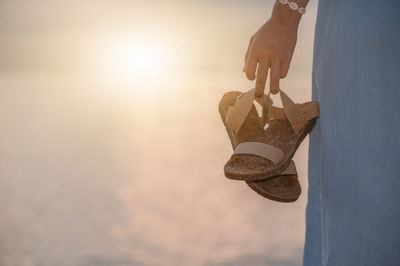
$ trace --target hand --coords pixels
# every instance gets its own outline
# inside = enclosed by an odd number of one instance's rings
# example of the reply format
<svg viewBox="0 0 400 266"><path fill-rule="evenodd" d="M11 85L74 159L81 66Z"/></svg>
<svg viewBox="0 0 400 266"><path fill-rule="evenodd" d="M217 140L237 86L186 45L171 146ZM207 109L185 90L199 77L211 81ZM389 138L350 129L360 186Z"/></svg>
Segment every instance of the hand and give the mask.
<svg viewBox="0 0 400 266"><path fill-rule="evenodd" d="M251 37L245 60L245 65L243 70L249 80L253 80L257 77L256 84L256 96L261 96L264 91L269 69L270 69L270 90L272 94L277 94L279 91L279 81L287 75L297 39L297 32L298 24L300 19L299 15L291 10L284 10L283 12L289 11L288 15L292 17L288 18L287 15L284 19L274 16L274 14L280 13L274 11L270 19ZM288 8L284 6L283 7L275 6L275 8Z"/></svg>

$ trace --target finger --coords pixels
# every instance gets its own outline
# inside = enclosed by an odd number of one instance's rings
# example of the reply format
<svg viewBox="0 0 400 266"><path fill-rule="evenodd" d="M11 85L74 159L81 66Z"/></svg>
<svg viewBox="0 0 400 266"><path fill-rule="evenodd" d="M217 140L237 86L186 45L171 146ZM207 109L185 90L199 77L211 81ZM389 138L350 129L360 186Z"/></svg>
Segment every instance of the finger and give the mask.
<svg viewBox="0 0 400 266"><path fill-rule="evenodd" d="M257 66L258 61L256 57L252 55L252 51L251 53L250 51L248 59L245 66L245 71L246 75L249 80L254 80L255 78L255 74Z"/></svg>
<svg viewBox="0 0 400 266"><path fill-rule="evenodd" d="M277 60L276 60L271 64L270 77L270 90L272 94L277 94L279 91L280 71L280 62Z"/></svg>
<svg viewBox="0 0 400 266"><path fill-rule="evenodd" d="M247 62L248 57L252 44L253 37L251 37L249 41L248 47L245 55L245 62Z"/></svg>
<svg viewBox="0 0 400 266"><path fill-rule="evenodd" d="M257 74L256 86L255 93L257 97L259 97L263 95L268 74L268 64L264 63L260 63L258 67Z"/></svg>
<svg viewBox="0 0 400 266"><path fill-rule="evenodd" d="M280 78L282 79L286 77L287 76L290 64L290 61L289 60L285 60L281 62L280 67Z"/></svg>

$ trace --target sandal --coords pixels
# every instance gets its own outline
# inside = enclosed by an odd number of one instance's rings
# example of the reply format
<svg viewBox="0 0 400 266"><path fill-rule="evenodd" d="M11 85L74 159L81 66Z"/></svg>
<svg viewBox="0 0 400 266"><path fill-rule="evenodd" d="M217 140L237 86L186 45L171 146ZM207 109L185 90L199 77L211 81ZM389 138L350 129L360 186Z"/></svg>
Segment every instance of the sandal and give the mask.
<svg viewBox="0 0 400 266"><path fill-rule="evenodd" d="M226 177L232 179L250 181L257 181L277 176L285 170L289 165L296 150L307 135L313 128L319 115L319 105L317 101L314 101L301 104L296 104L280 89L280 96L283 104L283 108L274 107L268 94L261 97L255 97L255 90L253 89L244 93L234 92L230 92L224 95L220 103L220 112L230 136L234 152L229 161L225 164L224 171ZM253 102L254 100L262 106L262 117L259 116ZM224 116L222 116L222 112L226 112Z"/></svg>
<svg viewBox="0 0 400 266"><path fill-rule="evenodd" d="M246 181L247 185L253 190L263 197L280 202L292 202L297 200L301 193L301 187L298 181L296 168L294 163L292 160L289 165L285 170L275 177L266 179L261 181ZM237 98L243 93L237 92L229 92L224 95L219 104L219 112L228 134L233 148L234 149L239 145L238 138L235 138L231 128L225 123L228 110L231 106L235 105ZM258 124L259 118L256 110L253 105L247 118L246 125L242 125L242 130L249 127L248 132L251 133L253 129L257 129L257 132L261 132ZM255 141L260 133L253 133L250 137L256 137Z"/></svg>

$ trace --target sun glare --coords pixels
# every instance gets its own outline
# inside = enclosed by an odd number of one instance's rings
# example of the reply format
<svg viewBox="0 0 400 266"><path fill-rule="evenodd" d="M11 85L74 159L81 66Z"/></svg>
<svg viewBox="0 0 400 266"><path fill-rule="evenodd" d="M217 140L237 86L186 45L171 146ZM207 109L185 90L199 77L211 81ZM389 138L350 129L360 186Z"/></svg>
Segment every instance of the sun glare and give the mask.
<svg viewBox="0 0 400 266"><path fill-rule="evenodd" d="M146 83L152 83L159 81L165 77L168 67L171 63L170 56L171 52L165 44L164 45L154 41L148 40L146 41L127 41L121 42L115 45L109 50L107 63L108 68L113 77L118 80L124 82L137 83L141 84Z"/></svg>

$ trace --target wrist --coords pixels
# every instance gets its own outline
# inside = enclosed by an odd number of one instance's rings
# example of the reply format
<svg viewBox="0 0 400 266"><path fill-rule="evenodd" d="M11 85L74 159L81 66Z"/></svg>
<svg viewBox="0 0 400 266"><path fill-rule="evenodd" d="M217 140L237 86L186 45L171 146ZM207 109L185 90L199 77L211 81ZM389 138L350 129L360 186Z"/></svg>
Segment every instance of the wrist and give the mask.
<svg viewBox="0 0 400 266"><path fill-rule="evenodd" d="M302 15L298 12L294 10L287 6L289 5L284 5L276 1L273 8L271 16L271 20L275 21L283 26L288 26L286 27L297 29ZM301 7L305 7L308 1L309 0L297 0L296 3Z"/></svg>

